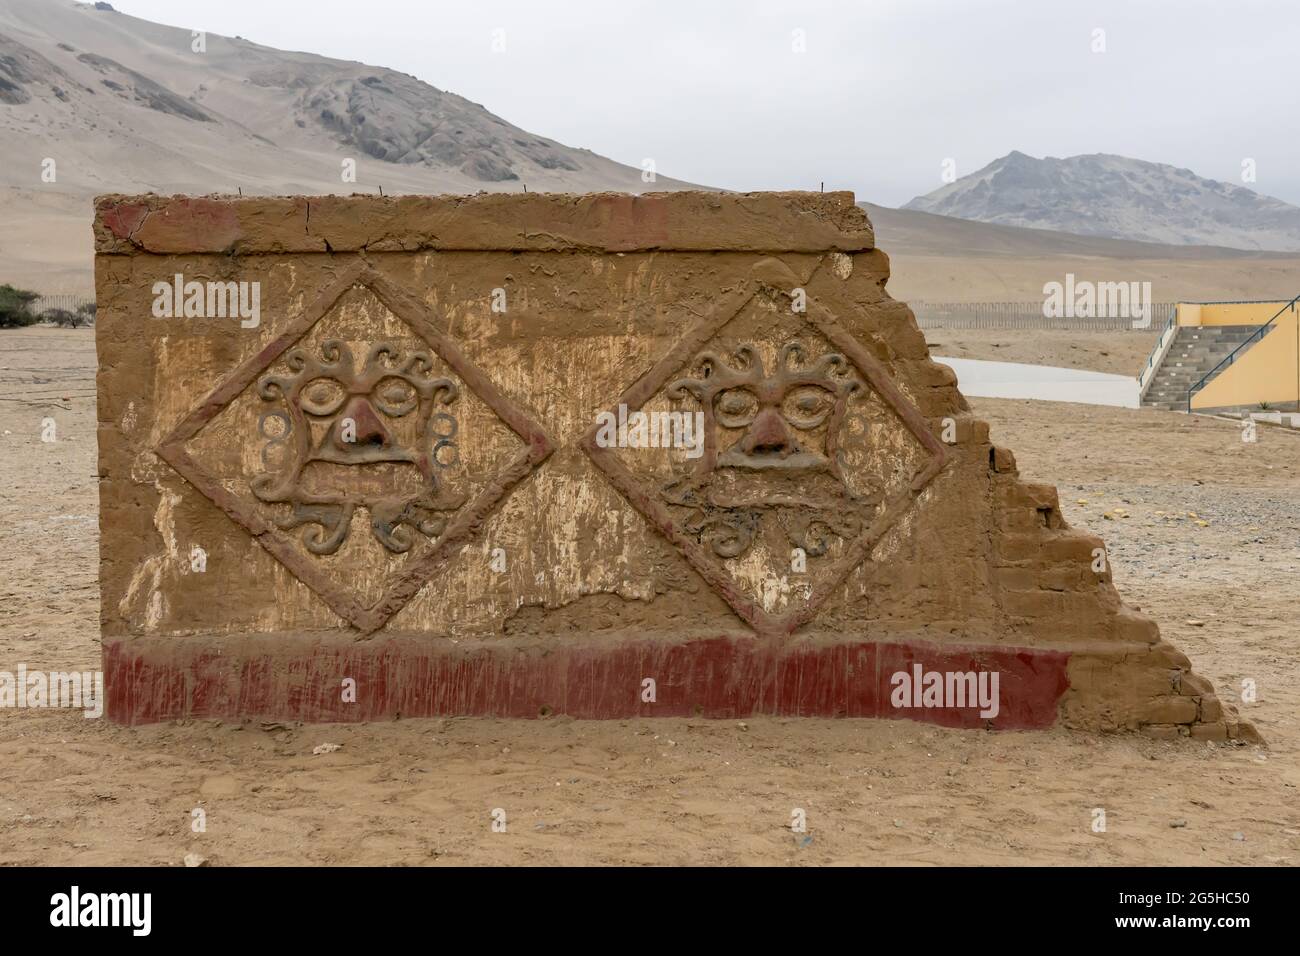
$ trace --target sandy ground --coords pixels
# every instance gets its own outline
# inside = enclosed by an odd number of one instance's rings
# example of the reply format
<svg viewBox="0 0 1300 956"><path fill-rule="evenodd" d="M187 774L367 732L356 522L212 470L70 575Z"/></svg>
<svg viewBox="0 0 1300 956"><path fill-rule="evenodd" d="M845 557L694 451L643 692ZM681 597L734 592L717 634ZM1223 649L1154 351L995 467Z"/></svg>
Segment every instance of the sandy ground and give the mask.
<svg viewBox="0 0 1300 956"><path fill-rule="evenodd" d="M938 356L1056 366L1135 376L1143 368L1159 335L1159 330L1126 332L1047 330L977 330L929 328L923 330L932 355Z"/></svg>
<svg viewBox="0 0 1300 956"><path fill-rule="evenodd" d="M1106 536L1121 591L1149 612L1229 701L1248 677L1259 689L1258 702L1243 708L1271 744L1269 748L1158 742L1132 735L1093 737L1060 731L996 734L938 729L902 721L690 720L570 721L422 720L360 726L191 723L128 729L66 711L0 710L0 864L179 864L188 852L222 864L548 864L1296 864L1300 861L1300 635L1296 628L1294 567L1300 555L1300 437L1267 428L1248 446L1233 424L1169 413L981 400L976 406L1030 477L1057 482L1067 519ZM0 670L91 668L98 664L93 332L40 329L0 332L0 657ZM808 834L788 829L794 807L807 811ZM58 442L39 441L45 417L56 419ZM507 832L491 832L493 809L506 810ZM206 833L191 832L193 809L206 811ZM1106 809L1106 833L1090 828L1096 806ZM325 741L343 745L334 754L311 755ZM1122 333L1106 350L1118 355L1131 338ZM1049 364L1070 364L1063 344Z"/></svg>

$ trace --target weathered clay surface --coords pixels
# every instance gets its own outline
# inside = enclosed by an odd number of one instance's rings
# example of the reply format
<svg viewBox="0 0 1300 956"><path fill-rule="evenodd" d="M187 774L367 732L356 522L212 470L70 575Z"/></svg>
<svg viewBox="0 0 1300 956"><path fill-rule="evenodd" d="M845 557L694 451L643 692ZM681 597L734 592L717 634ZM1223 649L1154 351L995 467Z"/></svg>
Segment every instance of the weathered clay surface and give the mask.
<svg viewBox="0 0 1300 956"><path fill-rule="evenodd" d="M910 311L884 291L890 266L850 193L353 198L101 197L96 213L104 656L111 717L131 723L189 715L261 715L332 721L443 714L618 716L783 714L904 717L963 727L1131 729L1209 739L1256 738L1146 618L1120 603L1100 539L1066 527L1052 487L1021 482L1011 453L990 444L987 425L971 416L949 369L932 362ZM259 284L258 323L214 317L154 317L155 286L180 276L187 282ZM998 674L996 714L948 696L922 700L924 674ZM636 412L663 427L637 442ZM899 674L917 678L916 696L898 697Z"/></svg>

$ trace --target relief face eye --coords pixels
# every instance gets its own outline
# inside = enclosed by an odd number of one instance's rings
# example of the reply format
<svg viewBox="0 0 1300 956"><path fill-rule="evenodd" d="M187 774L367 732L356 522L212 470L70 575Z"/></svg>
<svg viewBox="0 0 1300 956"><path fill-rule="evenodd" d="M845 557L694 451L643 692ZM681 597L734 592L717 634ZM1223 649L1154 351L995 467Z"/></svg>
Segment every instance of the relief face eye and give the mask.
<svg viewBox="0 0 1300 956"><path fill-rule="evenodd" d="M719 423L725 428L743 428L752 423L757 414L759 403L757 396L747 388L733 388L723 392L717 397L715 406Z"/></svg>
<svg viewBox="0 0 1300 956"><path fill-rule="evenodd" d="M390 377L380 381L372 391L371 396L374 405L384 414L394 418L401 417L412 411L418 403L418 394L412 383L400 378Z"/></svg>
<svg viewBox="0 0 1300 956"><path fill-rule="evenodd" d="M834 396L824 389L816 386L799 386L788 392L783 401L782 412L789 424L798 429L812 429L823 423L834 407Z"/></svg>
<svg viewBox="0 0 1300 956"><path fill-rule="evenodd" d="M304 411L315 416L328 416L337 411L342 405L347 396L346 390L340 383L333 379L322 377L313 380L303 387L299 395L299 403Z"/></svg>

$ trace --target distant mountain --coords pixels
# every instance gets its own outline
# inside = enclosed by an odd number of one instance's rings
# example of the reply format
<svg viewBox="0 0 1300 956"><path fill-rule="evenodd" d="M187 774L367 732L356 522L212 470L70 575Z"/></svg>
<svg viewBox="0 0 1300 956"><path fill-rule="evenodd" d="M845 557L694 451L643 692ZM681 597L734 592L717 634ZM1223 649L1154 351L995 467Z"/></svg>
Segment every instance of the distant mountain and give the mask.
<svg viewBox="0 0 1300 956"><path fill-rule="evenodd" d="M1155 302L1263 299L1287 300L1300 291L1300 253L1152 243L986 223L859 202L870 218L878 246L888 253L891 265L890 294L903 301L968 302L1042 301L1044 284L1066 281L1067 273L1088 281L1151 281Z"/></svg>
<svg viewBox="0 0 1300 956"><path fill-rule="evenodd" d="M612 189L635 192L685 185L661 178L652 186L642 182L639 170L515 127L474 102L390 69L266 47L241 39L207 33L198 52L190 31L127 16L104 4L73 3L68 0L0 0L0 185L32 186L45 156L57 159L60 186L123 190L247 190L342 189L341 159L356 159L358 184L383 184L387 191L462 192L489 189L579 190Z"/></svg>
<svg viewBox="0 0 1300 956"><path fill-rule="evenodd" d="M0 281L65 289L89 287L91 195L108 192L312 194L327 193L470 193L480 191L643 191L691 188L688 184L658 175L653 183L642 182L642 170L516 127L477 104L393 69L275 49L208 32L199 51L190 30L161 25L117 12L107 3L78 3L71 0L0 0L0 223ZM355 179L344 179L344 160L355 161Z"/></svg>
<svg viewBox="0 0 1300 956"><path fill-rule="evenodd" d="M1014 151L983 168L906 204L903 208L988 223L1062 231L1082 235L1182 245L1210 245L1244 249L1286 251L1300 251L1300 208L1240 186L1203 178L1186 169L1107 154L1039 159Z"/></svg>

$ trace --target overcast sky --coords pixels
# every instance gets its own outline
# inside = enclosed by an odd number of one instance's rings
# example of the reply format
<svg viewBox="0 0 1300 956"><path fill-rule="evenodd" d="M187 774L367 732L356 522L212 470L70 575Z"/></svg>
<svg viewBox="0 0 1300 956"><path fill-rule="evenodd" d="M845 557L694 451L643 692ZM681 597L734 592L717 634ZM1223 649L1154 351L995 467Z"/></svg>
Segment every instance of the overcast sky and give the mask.
<svg viewBox="0 0 1300 956"><path fill-rule="evenodd" d="M113 0L117 9L149 20L398 69L476 102L521 128L637 166L652 157L660 174L731 189L850 188L866 200L894 206L940 186L943 160L952 157L961 176L1014 149L1036 156L1107 152L1189 168L1204 176L1240 183L1243 159L1255 159L1258 191L1300 204L1300 0L664 0L301 0Z"/></svg>

